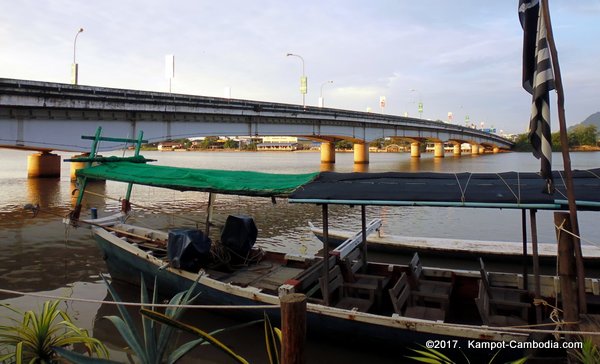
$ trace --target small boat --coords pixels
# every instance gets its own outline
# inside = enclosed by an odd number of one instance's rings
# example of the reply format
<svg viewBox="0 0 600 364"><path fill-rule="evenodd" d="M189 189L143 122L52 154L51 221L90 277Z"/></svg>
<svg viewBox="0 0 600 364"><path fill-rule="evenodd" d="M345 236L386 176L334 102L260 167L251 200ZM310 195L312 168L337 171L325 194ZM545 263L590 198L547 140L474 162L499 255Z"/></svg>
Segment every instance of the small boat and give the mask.
<svg viewBox="0 0 600 364"><path fill-rule="evenodd" d="M388 175L318 173L299 175L270 174L240 171L206 170L150 165L138 154L143 135L136 140L100 137L100 128L93 139L95 146L100 140L137 142L135 158L96 159L94 147L86 161L99 164L76 171L81 188L76 207L67 222L71 224L88 223L102 253L112 278L138 284L140 274L149 281L157 278L160 292L171 294L188 289L197 279L202 303L225 305L279 305L280 297L292 293L301 293L307 296L307 330L309 335L325 335L345 339L359 338L380 344L418 346L432 341L466 349L469 341L486 342L523 342L535 335L560 328L560 322L532 329L526 325L544 323L554 311L550 306L533 306L533 297L554 303L561 286L561 279L555 276L531 275L487 271L483 259L478 259L480 270L452 270L422 266L418 253L403 264L369 262L365 247L367 243L366 205L406 205L408 200L383 193L376 183L383 178L387 191L399 191L389 185L398 176ZM91 178L109 180L183 191L202 191L210 193L209 207L215 193L277 198L283 197L294 203L317 203L322 205L325 242L321 255L286 254L256 247L257 229L252 218L247 216L229 216L217 241L211 243L208 222L203 232L195 228L164 231L126 223L131 187L122 203L122 212L118 217L83 220L79 218L86 181ZM328 206L333 203L360 205L363 224L360 232L333 249L328 246ZM591 312L596 311L600 296L599 278L586 278L585 285ZM557 209L561 203L542 196L533 201L518 201L520 207L532 205ZM588 193L593 197L586 206L599 206L600 187ZM262 310L238 310L240 315L262 315ZM419 179L438 182L441 177L432 174ZM272 309L269 313L277 321L280 311ZM345 188L347 195L334 196ZM480 197L476 204L485 204L484 199Z"/></svg>
<svg viewBox="0 0 600 364"><path fill-rule="evenodd" d="M481 257L486 260L519 263L523 262L523 244L519 242L497 241L441 238L401 236L382 233L379 228L375 233L367 236L367 243L370 251L398 254L412 254L417 251L423 256L449 257L464 260L473 260ZM547 243L538 243L537 247L540 263L556 266L557 244ZM591 267L600 265L600 248L594 245L582 245L582 251L585 264ZM352 237L354 232L342 229L336 229L329 227L329 242L333 247ZM309 228L314 235L321 240L323 239L323 229L309 222ZM530 241L525 249L528 253L528 259L532 258L533 245ZM370 223L376 223L380 219L375 219Z"/></svg>

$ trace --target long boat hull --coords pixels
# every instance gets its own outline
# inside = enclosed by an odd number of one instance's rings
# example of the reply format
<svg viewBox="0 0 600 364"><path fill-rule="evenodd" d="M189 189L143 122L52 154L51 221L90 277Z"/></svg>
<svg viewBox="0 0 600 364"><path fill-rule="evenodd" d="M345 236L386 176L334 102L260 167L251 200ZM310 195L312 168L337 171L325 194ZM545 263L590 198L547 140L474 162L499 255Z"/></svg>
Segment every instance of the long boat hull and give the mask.
<svg viewBox="0 0 600 364"><path fill-rule="evenodd" d="M307 307L308 335L319 334L347 337L350 332L354 337L368 338L377 342L395 345L402 343L422 344L431 339L454 340L524 341L528 339L528 334L517 329L503 329L484 326L437 322L394 315L385 316L376 314L346 310L308 302ZM188 289L199 276L196 274L166 266L164 260L157 257L111 232L99 227L93 227L94 237L102 251L112 278L138 284L140 273L150 282L157 277L161 294L171 294ZM211 277L211 272L205 272L199 279L198 289L201 293L200 297L201 303L225 305L279 305L278 295L250 285L243 287L224 280ZM247 316L262 316L264 310L252 310L244 309L226 313ZM452 273L470 279L476 279L478 272L463 271ZM279 309L268 310L269 315L275 320L279 320ZM516 278L507 276L503 278L499 276L497 280Z"/></svg>

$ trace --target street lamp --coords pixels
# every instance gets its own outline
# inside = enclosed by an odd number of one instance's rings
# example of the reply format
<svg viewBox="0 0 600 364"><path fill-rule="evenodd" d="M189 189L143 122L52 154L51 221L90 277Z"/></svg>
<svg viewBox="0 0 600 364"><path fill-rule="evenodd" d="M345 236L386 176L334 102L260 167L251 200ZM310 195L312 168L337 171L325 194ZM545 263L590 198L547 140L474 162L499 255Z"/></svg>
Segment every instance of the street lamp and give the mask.
<svg viewBox="0 0 600 364"><path fill-rule="evenodd" d="M419 118L422 118L423 108L423 106L421 94L417 89L409 89L410 92L418 92L419 96L418 106Z"/></svg>
<svg viewBox="0 0 600 364"><path fill-rule="evenodd" d="M323 89L323 86L329 83L334 83L332 82L334 81L330 80L322 83L320 87L319 108L320 107L324 107Z"/></svg>
<svg viewBox="0 0 600 364"><path fill-rule="evenodd" d="M78 35L84 31L84 29L80 28L76 34L74 39L73 54L73 61L71 73L71 78L72 84L77 85L78 83L78 65L76 62L76 44Z"/></svg>
<svg viewBox="0 0 600 364"><path fill-rule="evenodd" d="M305 96L307 92L307 78L305 75L305 64L304 59L300 55L289 53L287 53L286 56L291 56L300 58L302 62L302 75L300 81L300 91L302 95L302 102L304 108L305 106Z"/></svg>

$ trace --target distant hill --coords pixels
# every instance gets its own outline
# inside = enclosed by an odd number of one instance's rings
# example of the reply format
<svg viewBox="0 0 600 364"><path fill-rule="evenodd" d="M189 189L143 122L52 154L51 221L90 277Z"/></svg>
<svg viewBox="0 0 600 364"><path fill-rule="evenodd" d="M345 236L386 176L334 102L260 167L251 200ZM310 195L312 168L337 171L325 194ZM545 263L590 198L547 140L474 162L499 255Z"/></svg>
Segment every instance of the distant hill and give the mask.
<svg viewBox="0 0 600 364"><path fill-rule="evenodd" d="M595 125L600 131L600 112L597 112L587 117L585 120L578 124L572 126L567 129L571 129L574 127L578 125Z"/></svg>

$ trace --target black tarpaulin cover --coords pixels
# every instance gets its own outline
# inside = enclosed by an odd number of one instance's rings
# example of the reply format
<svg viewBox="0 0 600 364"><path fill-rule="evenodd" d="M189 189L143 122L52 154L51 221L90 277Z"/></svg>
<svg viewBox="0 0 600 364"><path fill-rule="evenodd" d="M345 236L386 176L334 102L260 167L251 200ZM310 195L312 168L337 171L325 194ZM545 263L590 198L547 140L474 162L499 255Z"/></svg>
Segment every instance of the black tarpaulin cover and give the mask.
<svg viewBox="0 0 600 364"><path fill-rule="evenodd" d="M482 207L562 209L568 208L563 172L554 171L554 178L557 191L552 195L543 194L544 180L536 173L509 172L501 173L411 173L396 172L376 173L346 173L322 172L312 181L303 185L291 194L290 201L300 203L326 203L400 205L459 206ZM573 172L576 198L579 208L596 210L600 209L600 168L591 170L577 170Z"/></svg>

